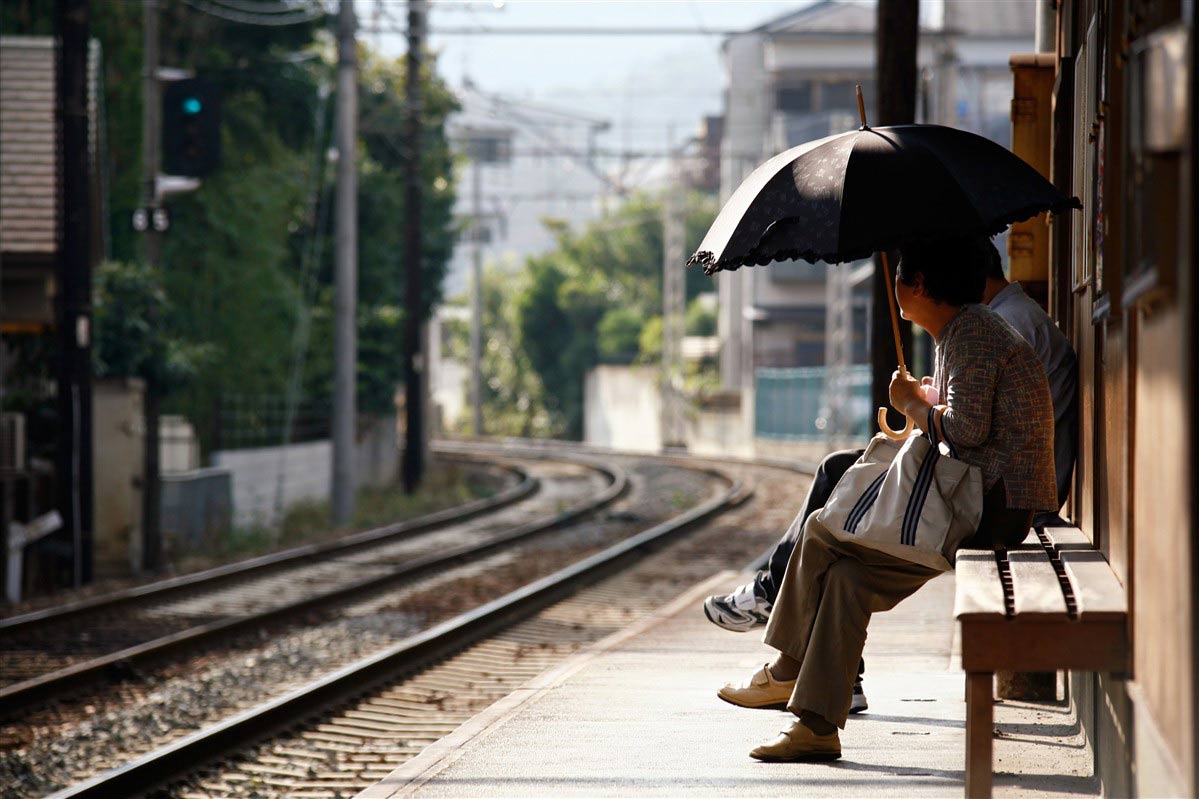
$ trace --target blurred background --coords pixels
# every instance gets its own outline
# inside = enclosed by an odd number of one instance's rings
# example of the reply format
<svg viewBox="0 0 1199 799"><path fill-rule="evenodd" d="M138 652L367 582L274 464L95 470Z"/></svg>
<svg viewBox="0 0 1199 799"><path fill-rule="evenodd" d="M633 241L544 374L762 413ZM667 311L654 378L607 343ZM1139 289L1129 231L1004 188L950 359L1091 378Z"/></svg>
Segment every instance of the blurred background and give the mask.
<svg viewBox="0 0 1199 799"><path fill-rule="evenodd" d="M875 80L876 6L861 2L406 2L395 0L161 0L146 3L6 0L0 13L3 191L2 443L11 513L36 524L15 553L5 589L11 598L92 580L191 568L449 504L488 489L426 462L430 436L557 437L628 450L813 458L871 430L872 264L784 264L709 277L683 267L726 198L755 166L784 148L858 126L854 86L861 84L871 113L898 90ZM914 119L966 128L1008 145L1012 83L1008 54L1034 50L1035 4L1005 0L944 0L919 4ZM56 50L54 37L82 10L85 36ZM928 372L928 343L916 335L914 368Z"/></svg>

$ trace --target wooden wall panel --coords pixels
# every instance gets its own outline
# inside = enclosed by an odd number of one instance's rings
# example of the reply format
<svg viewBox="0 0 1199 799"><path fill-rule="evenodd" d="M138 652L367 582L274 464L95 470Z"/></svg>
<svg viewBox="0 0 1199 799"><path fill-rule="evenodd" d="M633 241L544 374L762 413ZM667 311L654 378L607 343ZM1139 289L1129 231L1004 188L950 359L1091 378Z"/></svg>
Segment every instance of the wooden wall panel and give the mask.
<svg viewBox="0 0 1199 799"><path fill-rule="evenodd" d="M1136 544L1134 570L1136 589L1132 611L1135 644L1134 671L1139 693L1155 721L1170 754L1188 773L1194 748L1192 717L1194 681L1193 669L1190 498L1189 405L1185 382L1188 370L1184 340L1187 330L1182 317L1188 308L1162 307L1137 319L1136 431L1133 461L1135 491L1133 516Z"/></svg>
<svg viewBox="0 0 1199 799"><path fill-rule="evenodd" d="M1011 102L1012 151L1031 165L1046 178L1051 177L1052 112L1051 101L1055 75L1056 58L1050 53L1012 55L1010 62L1013 73L1013 98ZM1045 283L1049 280L1049 247L1050 229L1044 214L1028 220L1012 224L1008 239L1010 279L1015 281Z"/></svg>
<svg viewBox="0 0 1199 799"><path fill-rule="evenodd" d="M1122 319L1095 329L1103 342L1100 401L1099 430L1095 481L1103 488L1097 504L1100 543L1104 554L1125 587L1129 587L1129 540L1126 521L1126 469L1127 465L1126 436L1130 418L1126 399L1127 361L1126 341Z"/></svg>
<svg viewBox="0 0 1199 799"><path fill-rule="evenodd" d="M1097 459L1095 450L1097 386L1095 332L1091 322L1093 307L1089 292L1075 294L1073 318L1076 326L1074 341L1078 363L1078 454L1075 468L1074 489L1070 510L1074 522L1096 545L1100 545L1100 531L1095 518L1095 500L1097 490L1102 490L1096 484Z"/></svg>

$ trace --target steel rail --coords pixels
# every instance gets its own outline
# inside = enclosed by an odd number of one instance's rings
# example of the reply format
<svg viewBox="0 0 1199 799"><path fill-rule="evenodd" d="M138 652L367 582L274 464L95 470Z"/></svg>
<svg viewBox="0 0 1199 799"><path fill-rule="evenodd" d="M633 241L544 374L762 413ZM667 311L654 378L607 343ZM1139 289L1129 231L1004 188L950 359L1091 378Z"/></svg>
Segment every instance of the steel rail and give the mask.
<svg viewBox="0 0 1199 799"><path fill-rule="evenodd" d="M256 572L263 572L347 553L384 543L391 543L413 535L468 520L515 503L532 495L540 489L539 481L517 466L491 463L514 474L520 482L493 495L403 521L349 535L336 540L305 545L143 585L44 609L0 619L0 636L43 624L60 621L86 612L115 607L153 597L160 598L199 586L211 586ZM453 454L459 457L466 451L457 447Z"/></svg>
<svg viewBox="0 0 1199 799"><path fill-rule="evenodd" d="M184 738L125 765L54 794L47 799L101 799L142 794L186 773L205 761L250 744L338 704L368 693L371 689L446 656L565 597L617 571L705 519L737 505L752 496L754 489L716 469L705 468L696 470L721 478L729 486L724 493L585 559L475 609L409 637L382 652L344 668L309 685Z"/></svg>
<svg viewBox="0 0 1199 799"><path fill-rule="evenodd" d="M437 441L437 446L447 452L484 451L497 454L502 453L558 451L582 452L592 454L606 454L629 457L647 457L644 453L616 448L584 444L580 442L554 439L538 439L515 437L495 437L483 439L467 437ZM709 456L681 452L654 456L672 462L689 462L704 461L718 463L773 468L813 477L819 464L806 461L795 461L783 458L766 456L747 457L739 456ZM776 545L772 544L742 568L743 571L756 572L767 568Z"/></svg>
<svg viewBox="0 0 1199 799"><path fill-rule="evenodd" d="M319 610L383 588L393 583L409 579L465 562L473 561L530 538L564 526L613 502L626 491L629 483L627 471L577 456L573 461L606 474L611 482L603 491L549 517L518 525L501 535L480 544L465 544L440 553L417 558L384 574L367 578L287 604L244 615L214 621L164 636L0 688L0 715L5 715L111 672L222 636L227 636L312 610Z"/></svg>

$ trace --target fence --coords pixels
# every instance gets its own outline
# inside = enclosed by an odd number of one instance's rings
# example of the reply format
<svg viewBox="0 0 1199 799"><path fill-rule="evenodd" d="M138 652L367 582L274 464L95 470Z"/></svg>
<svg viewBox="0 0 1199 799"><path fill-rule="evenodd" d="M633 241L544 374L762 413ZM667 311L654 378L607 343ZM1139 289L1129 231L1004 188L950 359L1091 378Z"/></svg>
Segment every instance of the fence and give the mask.
<svg viewBox="0 0 1199 799"><path fill-rule="evenodd" d="M768 439L813 441L842 436L864 438L871 433L870 370L867 365L854 365L845 370L839 380L840 388L830 386L830 370L824 367L778 368L758 368L755 373L755 436Z"/></svg>
<svg viewBox="0 0 1199 799"><path fill-rule="evenodd" d="M332 406L330 400L302 400L289 410L286 397L279 395L245 395L227 394L221 400L219 434L214 448L224 450L278 446L286 440L290 443L311 442L329 438L331 431Z"/></svg>

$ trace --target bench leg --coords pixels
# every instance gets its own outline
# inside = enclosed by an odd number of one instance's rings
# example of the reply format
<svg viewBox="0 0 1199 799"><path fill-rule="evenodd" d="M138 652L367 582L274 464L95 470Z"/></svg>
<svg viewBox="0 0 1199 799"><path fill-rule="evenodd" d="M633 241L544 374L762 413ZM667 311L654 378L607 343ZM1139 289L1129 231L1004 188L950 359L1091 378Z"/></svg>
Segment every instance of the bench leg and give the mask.
<svg viewBox="0 0 1199 799"><path fill-rule="evenodd" d="M966 744L965 791L967 799L990 799L992 792L993 699L993 673L989 672L967 673L966 680Z"/></svg>

